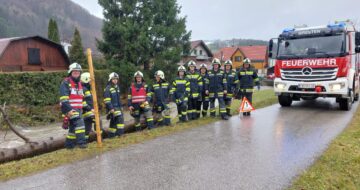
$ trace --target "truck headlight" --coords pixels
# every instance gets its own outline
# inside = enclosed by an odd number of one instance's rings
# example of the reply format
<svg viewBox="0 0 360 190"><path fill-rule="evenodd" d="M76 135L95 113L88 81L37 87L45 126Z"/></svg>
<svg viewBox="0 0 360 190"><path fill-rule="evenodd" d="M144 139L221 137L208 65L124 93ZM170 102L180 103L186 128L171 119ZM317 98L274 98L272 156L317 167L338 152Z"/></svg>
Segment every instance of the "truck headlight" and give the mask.
<svg viewBox="0 0 360 190"><path fill-rule="evenodd" d="M329 85L330 89L330 90L335 91L341 90L341 89L345 87L345 83L334 83Z"/></svg>
<svg viewBox="0 0 360 190"><path fill-rule="evenodd" d="M275 88L276 88L280 90L285 90L286 84L282 83L275 83Z"/></svg>

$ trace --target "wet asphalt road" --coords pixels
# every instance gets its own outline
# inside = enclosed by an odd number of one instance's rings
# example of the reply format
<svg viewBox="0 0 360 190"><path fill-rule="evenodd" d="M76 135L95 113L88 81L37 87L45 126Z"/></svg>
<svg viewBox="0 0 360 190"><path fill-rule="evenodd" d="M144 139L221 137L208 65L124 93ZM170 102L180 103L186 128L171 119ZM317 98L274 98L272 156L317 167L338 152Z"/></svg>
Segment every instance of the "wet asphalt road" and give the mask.
<svg viewBox="0 0 360 190"><path fill-rule="evenodd" d="M280 108L279 104L254 111L251 118L246 118L235 116L228 121L221 121L173 135L167 136L103 154L95 158L63 166L30 176L0 183L0 189L131 189L267 189L283 189L289 186L293 178L313 162L326 148L330 141L342 131L350 121L358 104L353 105L352 111L347 112L338 110L338 105L333 101L327 100L312 101L295 103L291 108Z"/></svg>

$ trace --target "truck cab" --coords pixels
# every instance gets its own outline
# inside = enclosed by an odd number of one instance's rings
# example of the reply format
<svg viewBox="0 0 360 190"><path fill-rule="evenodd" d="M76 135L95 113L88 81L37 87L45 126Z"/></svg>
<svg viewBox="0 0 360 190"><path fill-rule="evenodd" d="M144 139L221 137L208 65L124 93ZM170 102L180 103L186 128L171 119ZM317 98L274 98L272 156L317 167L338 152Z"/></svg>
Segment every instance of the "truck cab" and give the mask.
<svg viewBox="0 0 360 190"><path fill-rule="evenodd" d="M270 40L269 45L268 56L275 63L274 70L274 90L280 105L286 107L291 105L293 101L308 100L312 100L321 97L329 97L336 98L336 101L342 110L350 110L353 102L358 100L359 94L360 33L356 31L354 26L350 21L338 22L334 24L312 27L303 26L286 29L276 38Z"/></svg>

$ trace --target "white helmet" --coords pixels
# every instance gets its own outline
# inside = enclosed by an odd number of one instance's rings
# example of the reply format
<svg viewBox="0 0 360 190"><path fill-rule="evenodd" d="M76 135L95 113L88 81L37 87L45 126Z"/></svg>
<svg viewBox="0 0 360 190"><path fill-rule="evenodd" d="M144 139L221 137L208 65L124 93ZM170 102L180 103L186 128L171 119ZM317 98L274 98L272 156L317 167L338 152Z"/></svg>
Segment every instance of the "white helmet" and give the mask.
<svg viewBox="0 0 360 190"><path fill-rule="evenodd" d="M89 72L85 72L81 74L81 79L80 77L81 82L85 83L89 83L91 79L90 78L90 73Z"/></svg>
<svg viewBox="0 0 360 190"><path fill-rule="evenodd" d="M68 75L69 74L73 71L80 71L81 73L82 69L81 65L75 62L76 63L71 63L73 64L69 65Z"/></svg>
<svg viewBox="0 0 360 190"><path fill-rule="evenodd" d="M200 65L200 69L204 68L207 69L207 65L203 63L203 64Z"/></svg>
<svg viewBox="0 0 360 190"><path fill-rule="evenodd" d="M251 64L251 60L249 58L245 58L247 59L244 59L243 63L246 64L244 63Z"/></svg>
<svg viewBox="0 0 360 190"><path fill-rule="evenodd" d="M221 65L221 63L219 59L218 58L214 58L212 61L212 65L219 64L217 65Z"/></svg>
<svg viewBox="0 0 360 190"><path fill-rule="evenodd" d="M155 76L159 76L163 81L165 79L165 75L163 71L159 70L155 72Z"/></svg>
<svg viewBox="0 0 360 190"><path fill-rule="evenodd" d="M196 62L192 60L191 59L188 63L188 67L193 66L196 68Z"/></svg>
<svg viewBox="0 0 360 190"><path fill-rule="evenodd" d="M178 72L182 71L185 72L186 72L186 68L185 67L181 65L181 66L178 67Z"/></svg>
<svg viewBox="0 0 360 190"><path fill-rule="evenodd" d="M136 73L135 71L134 77L141 76L143 79L143 73L139 71L137 71Z"/></svg>
<svg viewBox="0 0 360 190"><path fill-rule="evenodd" d="M117 73L113 72L109 74L109 78L108 81L111 81L113 79L119 79L119 75Z"/></svg>
<svg viewBox="0 0 360 190"><path fill-rule="evenodd" d="M226 60L228 61L225 61L224 65L226 65L224 66L228 65L232 66L232 61L230 60Z"/></svg>

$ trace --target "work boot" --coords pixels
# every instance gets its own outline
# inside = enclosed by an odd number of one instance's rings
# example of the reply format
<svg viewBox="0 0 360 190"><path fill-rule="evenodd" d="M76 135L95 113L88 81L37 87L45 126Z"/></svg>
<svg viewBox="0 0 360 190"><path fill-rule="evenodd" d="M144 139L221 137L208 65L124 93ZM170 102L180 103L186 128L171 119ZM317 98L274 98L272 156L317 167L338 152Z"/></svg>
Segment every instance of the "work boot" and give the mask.
<svg viewBox="0 0 360 190"><path fill-rule="evenodd" d="M193 113L187 113L187 116L189 121L193 119L192 114Z"/></svg>
<svg viewBox="0 0 360 190"><path fill-rule="evenodd" d="M120 128L119 130L118 128L116 135L118 136L122 136L124 133L124 128Z"/></svg>
<svg viewBox="0 0 360 190"><path fill-rule="evenodd" d="M223 120L228 120L229 118L227 114L222 114L221 117Z"/></svg>
<svg viewBox="0 0 360 190"><path fill-rule="evenodd" d="M192 120L196 120L197 118L197 114L198 113L194 112L192 114Z"/></svg>
<svg viewBox="0 0 360 190"><path fill-rule="evenodd" d="M159 121L157 123L157 127L161 127L164 126L164 120Z"/></svg>
<svg viewBox="0 0 360 190"><path fill-rule="evenodd" d="M141 130L141 126L135 126L135 128L136 132L140 132Z"/></svg>
<svg viewBox="0 0 360 190"><path fill-rule="evenodd" d="M230 109L226 109L226 113L230 118L232 116L231 111Z"/></svg>
<svg viewBox="0 0 360 190"><path fill-rule="evenodd" d="M153 121L151 121L147 122L148 131L149 130L150 130L154 128L154 126Z"/></svg>
<svg viewBox="0 0 360 190"><path fill-rule="evenodd" d="M170 126L171 124L171 119L170 118L166 118L164 119L164 123L166 126Z"/></svg>
<svg viewBox="0 0 360 190"><path fill-rule="evenodd" d="M202 117L207 117L207 111L202 111Z"/></svg>

